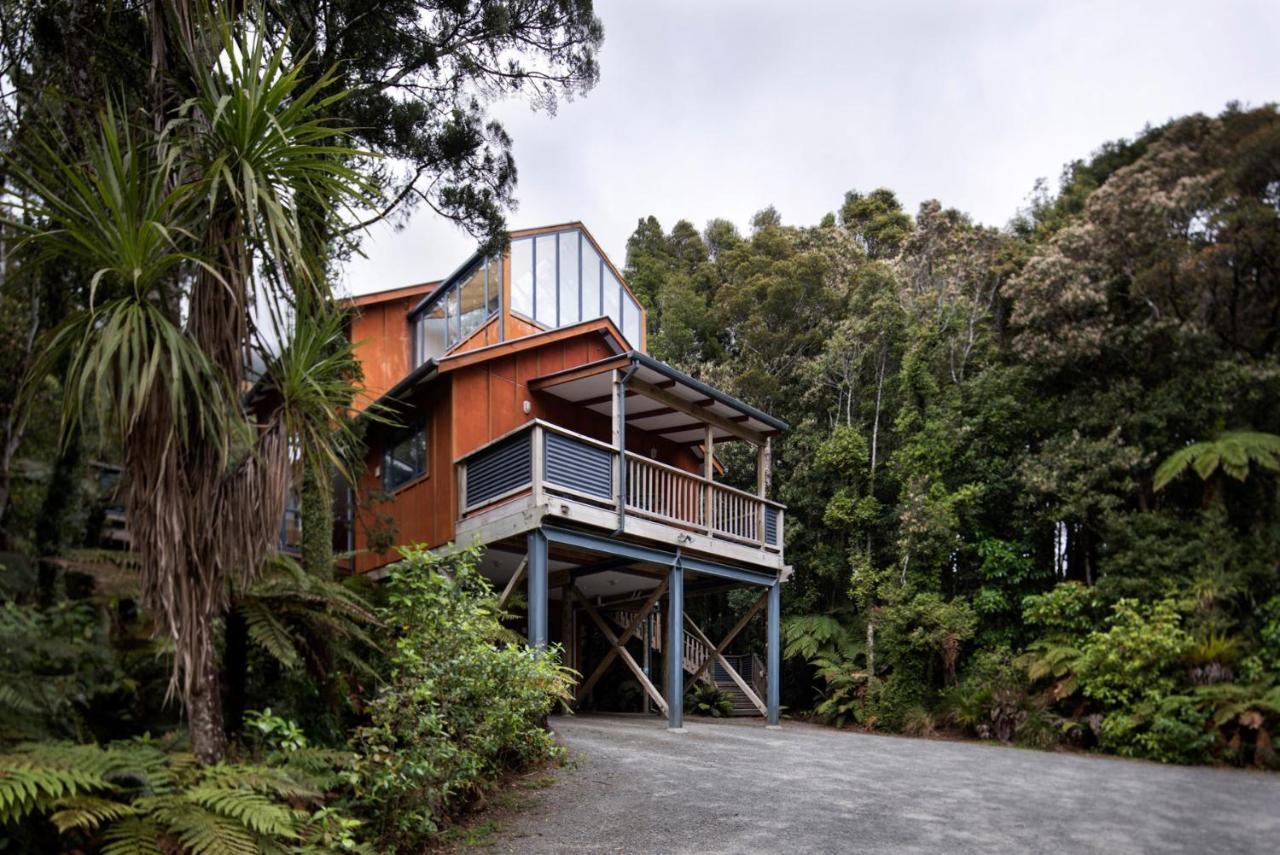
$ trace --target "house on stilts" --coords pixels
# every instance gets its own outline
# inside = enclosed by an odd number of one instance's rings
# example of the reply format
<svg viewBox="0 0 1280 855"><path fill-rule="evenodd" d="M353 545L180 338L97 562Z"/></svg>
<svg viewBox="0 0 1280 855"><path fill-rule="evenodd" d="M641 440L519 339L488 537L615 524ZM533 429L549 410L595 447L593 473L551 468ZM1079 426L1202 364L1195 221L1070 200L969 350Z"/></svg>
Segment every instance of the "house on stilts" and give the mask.
<svg viewBox="0 0 1280 855"><path fill-rule="evenodd" d="M769 498L771 440L787 427L784 422L647 355L645 310L583 224L570 224L513 232L506 251L475 254L446 280L352 298L349 331L365 371L364 407L373 401L395 412L396 427L370 422L364 471L339 502L353 572L379 575L398 557L389 542L441 548L478 542L486 548L480 569L507 598L521 586L527 593L527 635L532 646L562 643L568 664L583 674L576 696L584 699L610 667L626 667L643 689L645 703L665 712L670 728L682 727L684 692L696 681L718 682L732 689L750 712L778 724L780 586L789 575L783 548L784 507ZM726 636L717 642L689 620L684 604L695 596L744 586L760 593ZM755 450L755 488L747 491L723 484L716 448L727 442L745 442ZM766 613L766 659L731 652L735 639L762 608ZM607 642L604 653L588 661L587 627L595 627Z"/></svg>

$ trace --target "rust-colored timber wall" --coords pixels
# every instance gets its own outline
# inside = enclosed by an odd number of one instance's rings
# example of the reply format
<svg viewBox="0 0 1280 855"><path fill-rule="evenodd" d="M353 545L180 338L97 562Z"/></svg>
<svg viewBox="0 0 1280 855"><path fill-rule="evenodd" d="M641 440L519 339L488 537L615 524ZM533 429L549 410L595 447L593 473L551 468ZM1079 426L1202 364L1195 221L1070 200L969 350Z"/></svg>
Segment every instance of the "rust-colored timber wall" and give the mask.
<svg viewBox="0 0 1280 855"><path fill-rule="evenodd" d="M455 459L534 419L541 419L604 442L612 441L612 425L609 417L560 399L548 393L530 393L527 383L534 378L599 360L613 355L605 341L598 336L583 336L530 349L463 368L454 372L454 453ZM627 431L628 450L647 456L656 448L658 460L695 473L700 472L700 461L688 448L630 426ZM530 402L530 413L523 412L524 401Z"/></svg>
<svg viewBox="0 0 1280 855"><path fill-rule="evenodd" d="M395 545L420 544L435 546L449 542L453 537L458 512L452 450L452 399L448 377L429 385L410 400L411 412L425 416L427 421L428 469L425 475L400 487L388 496L382 494L380 471L387 429L370 429L368 439L369 449L358 488L357 513L354 537L357 554L355 561L356 572L363 573L397 560L398 556L394 548L382 553L363 552L369 547L369 530L385 528L388 523L393 527Z"/></svg>
<svg viewBox="0 0 1280 855"><path fill-rule="evenodd" d="M350 322L350 339L363 368L365 388L356 399L356 408L361 408L377 398L406 376L410 368L410 334L407 319L408 312L421 298L422 294L411 294L404 296L362 306L355 310Z"/></svg>
<svg viewBox="0 0 1280 855"><path fill-rule="evenodd" d="M382 459L385 429L370 430L369 451L359 489L360 501L355 536L356 549L368 547L368 527L394 526L396 544L420 543L432 548L449 542L454 536L458 511L455 459L534 419L542 419L605 442L611 441L612 427L610 418L544 393L530 393L527 383L534 378L614 355L605 339L596 335L583 335L501 356L448 372L409 401L411 412L428 413L428 474L401 487L383 502L375 498L382 489L378 472ZM648 457L655 448L660 461L694 473L701 473L701 462L690 449L636 428L627 428L628 450ZM394 549L380 554L360 554L356 560L356 572L368 572L397 559ZM523 412L524 401L530 401L530 413Z"/></svg>

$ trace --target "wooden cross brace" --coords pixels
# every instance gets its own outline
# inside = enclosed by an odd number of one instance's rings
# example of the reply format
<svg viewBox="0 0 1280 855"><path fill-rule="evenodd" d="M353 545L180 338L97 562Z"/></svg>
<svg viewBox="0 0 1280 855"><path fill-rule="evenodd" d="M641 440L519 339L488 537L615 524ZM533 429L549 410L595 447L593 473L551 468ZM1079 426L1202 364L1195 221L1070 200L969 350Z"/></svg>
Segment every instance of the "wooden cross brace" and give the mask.
<svg viewBox="0 0 1280 855"><path fill-rule="evenodd" d="M713 663L718 662L743 693L763 715L767 715L767 707L740 675L724 658L723 653L756 613L767 603L768 595L766 591L744 614L718 645L714 645L709 639L686 614L685 620L691 631L703 641L713 652L693 674L690 683L696 682Z"/></svg>
<svg viewBox="0 0 1280 855"><path fill-rule="evenodd" d="M664 579L644 602L621 636L617 636L589 601L572 585L568 586L568 591L582 606L610 643L611 648L591 674L575 691L575 699L580 700L589 692L615 658L620 657L635 676L646 693L665 714L668 709L667 703L625 647L626 643L631 639L667 589L667 583Z"/></svg>
<svg viewBox="0 0 1280 855"><path fill-rule="evenodd" d="M499 597L498 606L500 610L505 608L520 581L523 577L528 563L528 559L526 555L521 561Z"/></svg>

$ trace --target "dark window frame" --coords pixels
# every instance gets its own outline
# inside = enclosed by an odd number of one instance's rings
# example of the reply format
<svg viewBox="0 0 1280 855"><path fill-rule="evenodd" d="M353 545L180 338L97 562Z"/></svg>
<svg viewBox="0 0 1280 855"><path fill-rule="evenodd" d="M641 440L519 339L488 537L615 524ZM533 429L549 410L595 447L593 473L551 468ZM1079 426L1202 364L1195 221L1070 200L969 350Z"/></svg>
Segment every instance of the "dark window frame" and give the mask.
<svg viewBox="0 0 1280 855"><path fill-rule="evenodd" d="M388 434L383 448L381 481L383 492L394 492L414 482L426 477L430 474L429 457L429 433L425 418L419 418L402 428L397 429ZM393 470L392 462L395 451L408 443L416 441L420 446L420 458L413 462L412 473L392 484L391 474Z"/></svg>

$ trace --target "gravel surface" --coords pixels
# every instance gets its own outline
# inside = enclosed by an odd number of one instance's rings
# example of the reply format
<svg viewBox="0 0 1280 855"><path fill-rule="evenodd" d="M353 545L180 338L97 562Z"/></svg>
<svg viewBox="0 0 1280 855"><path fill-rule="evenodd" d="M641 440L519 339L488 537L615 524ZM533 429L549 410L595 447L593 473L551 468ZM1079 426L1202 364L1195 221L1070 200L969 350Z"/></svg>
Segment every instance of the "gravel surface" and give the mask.
<svg viewBox="0 0 1280 855"><path fill-rule="evenodd" d="M686 733L667 732L664 722L645 716L554 717L551 724L573 757L528 808L505 820L494 848L512 852L695 852L699 853L912 852L1157 852L1220 853L1280 852L1280 775L1226 769L1177 767L1103 757L1013 749L989 744L868 735L787 722L781 730L766 730L758 720L686 721Z"/></svg>

